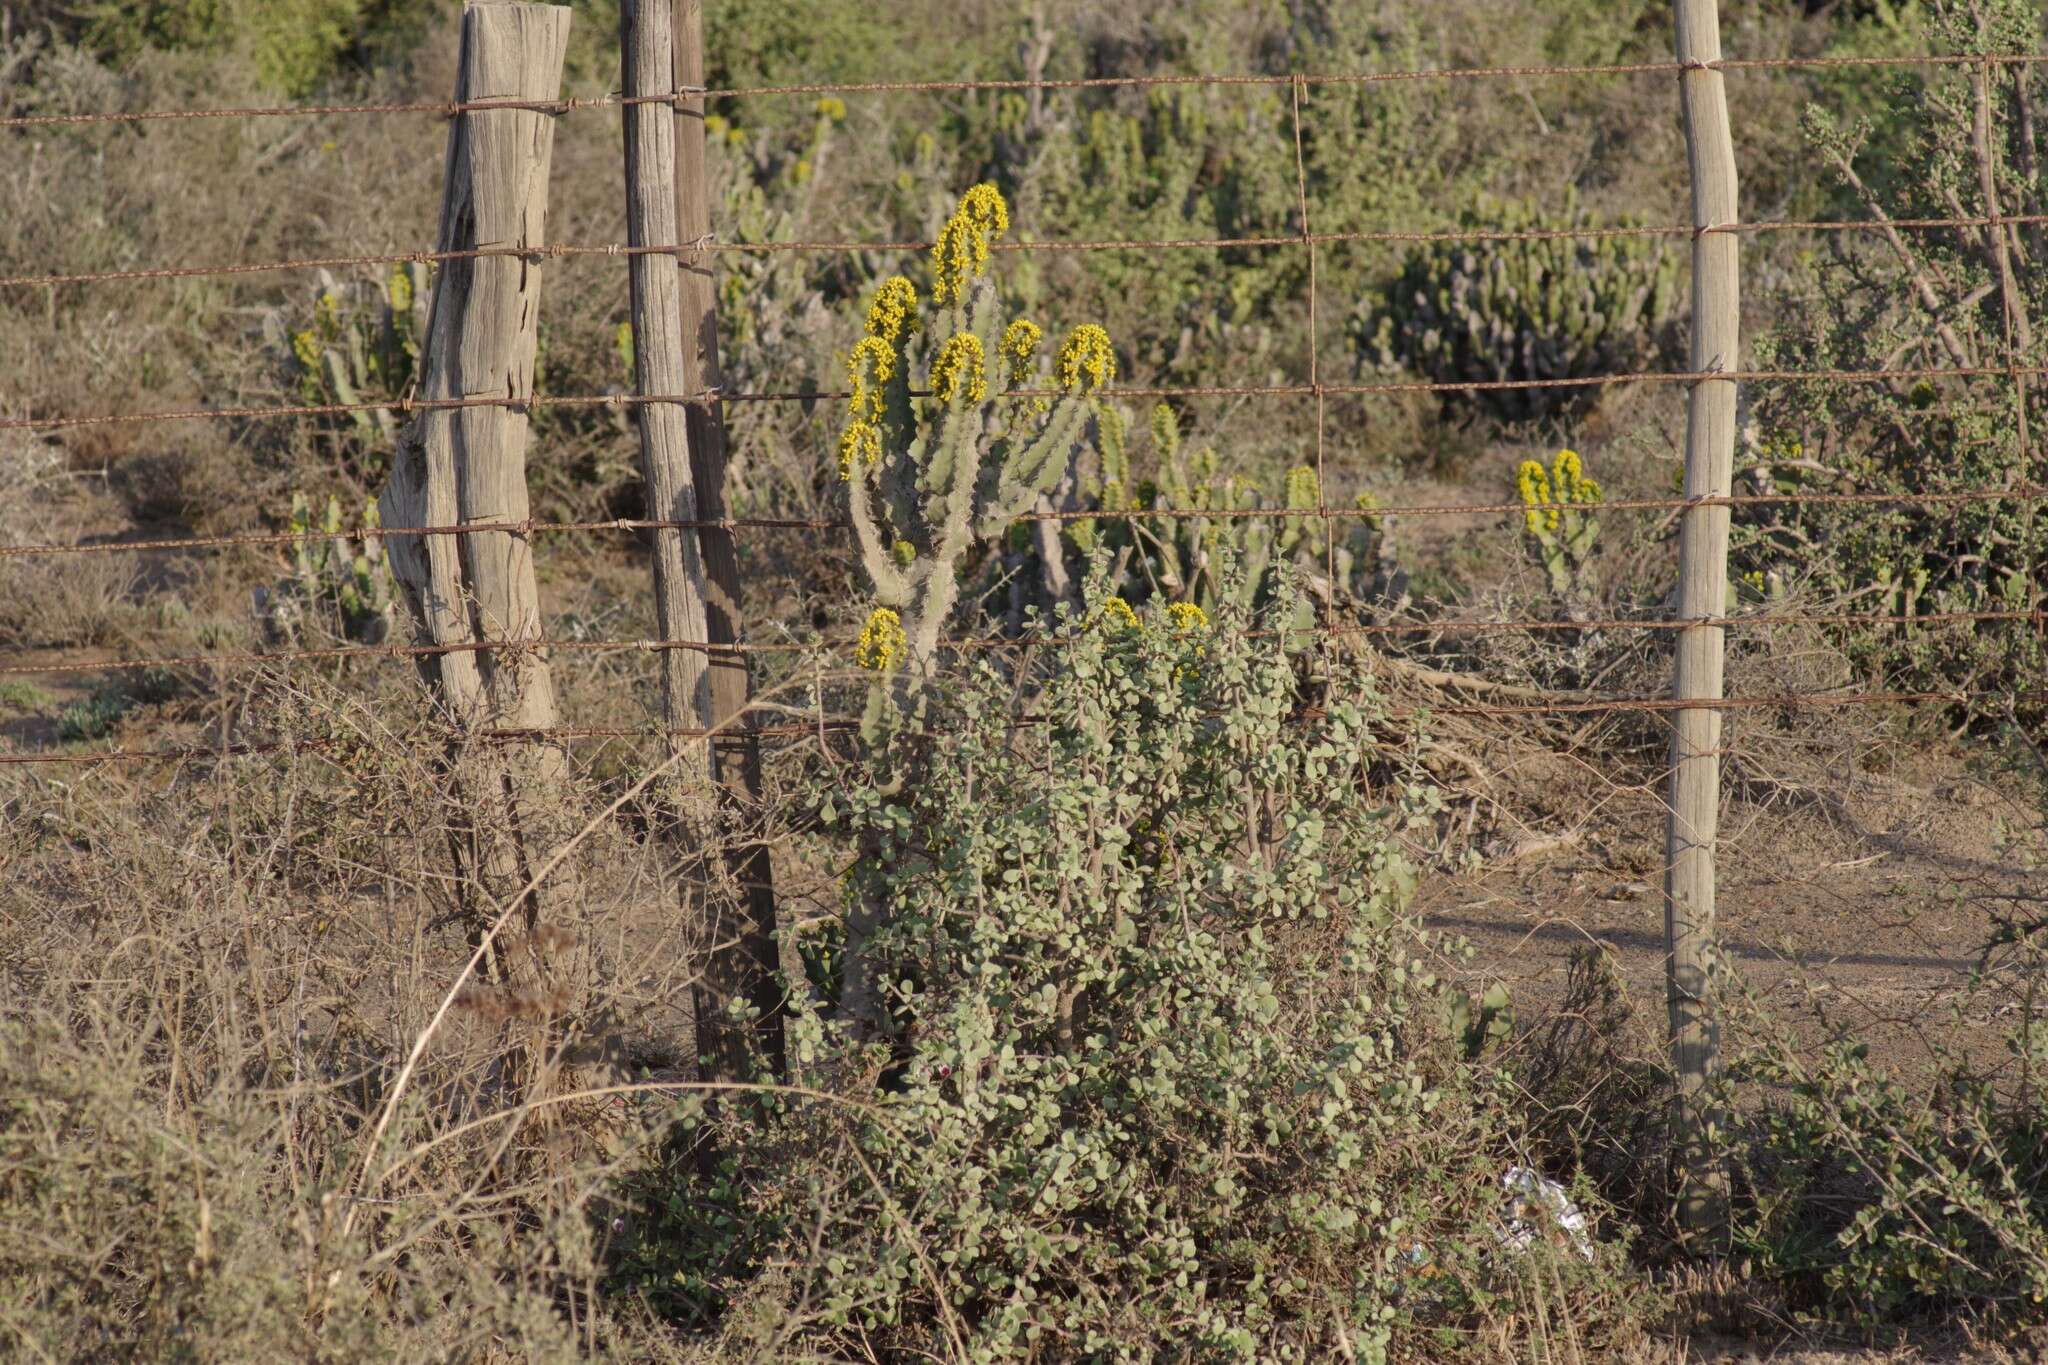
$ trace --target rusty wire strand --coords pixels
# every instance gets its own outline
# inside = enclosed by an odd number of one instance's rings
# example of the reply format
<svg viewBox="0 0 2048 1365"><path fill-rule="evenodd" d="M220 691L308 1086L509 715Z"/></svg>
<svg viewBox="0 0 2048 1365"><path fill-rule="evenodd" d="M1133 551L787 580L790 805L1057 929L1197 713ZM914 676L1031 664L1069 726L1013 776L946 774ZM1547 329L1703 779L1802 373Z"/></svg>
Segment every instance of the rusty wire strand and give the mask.
<svg viewBox="0 0 2048 1365"><path fill-rule="evenodd" d="M0 665L0 677L31 677L183 669L249 667L358 660L409 660L467 653L542 651L572 653L643 654L683 651L725 656L778 655L851 650L859 641L850 637L799 642L741 643L646 639L569 640L544 638L423 645L364 645L248 651L220 651L185 655ZM2048 608L1921 613L1732 614L1695 620L1600 618L1579 621L1542 618L1487 620L1434 620L1319 626L1313 632L1333 638L1607 631L1672 632L1702 627L1745 628L1804 625L1921 627L1963 623L2018 622L2048 625ZM1073 637L1028 633L1020 636L969 636L939 640L943 649L970 651L1067 647ZM1260 628L1239 632L1248 640L1298 636L1302 631Z"/></svg>
<svg viewBox="0 0 2048 1365"><path fill-rule="evenodd" d="M784 530L845 531L849 523L829 518L732 517L717 519L677 520L624 518L588 521L481 522L423 527L382 527L72 543L37 543L0 547L0 559L87 554L202 550L242 547L275 547L323 541L368 542L403 537L503 533L524 536L578 532L664 530ZM1395 505L1369 507L1088 510L1030 512L1018 515L1013 524L1054 521L1362 519L1519 514L1532 510L1568 509L1579 504L1513 502ZM1679 510L1711 506L1824 505L1952 505L2048 499L2048 487L2018 486L2010 488L1918 493L1870 492L1843 493L1779 492L1695 498L1679 497L1605 500L1599 505L1603 511Z"/></svg>
<svg viewBox="0 0 2048 1365"><path fill-rule="evenodd" d="M1714 699L1624 698L1570 699L1509 705L1449 705L1392 709L1386 718L1397 721L1446 716L1488 717L1652 713L1692 710L1783 709L1938 702L1965 706L1984 701L2018 702L2048 699L2048 692L1950 691L1762 694ZM359 751L376 747L359 739L312 738L273 742L232 742L176 749L12 753L0 754L0 766L71 765L111 762L192 762L232 757L332 750ZM645 727L560 726L543 728L446 730L437 743L547 743L583 739L703 739L726 733L721 729ZM745 732L756 737L816 737L823 731L842 733L859 728L856 720L818 720L750 726ZM1046 718L1026 716L1010 722L1017 729L1046 724Z"/></svg>
<svg viewBox="0 0 2048 1365"><path fill-rule="evenodd" d="M1623 238L1663 238L1726 233L1882 231L1887 228L1926 230L2048 223L2048 214L1892 220L1774 220L1694 228L1680 224L1540 229L1455 229L1431 231L1368 230L1227 238L1036 240L990 243L990 250L1000 252L1088 252L1092 251L1265 249L1340 244L1506 243ZM277 261L0 276L0 288L46 288L117 282L147 282L504 257L532 260L578 257L686 256L701 252L764 253L787 252L920 252L933 247L929 241L844 241L723 242L708 238L688 243L637 246L621 243L503 247L298 258Z"/></svg>
<svg viewBox="0 0 2048 1365"><path fill-rule="evenodd" d="M30 115L0 118L0 129L252 118L417 114L451 117L460 114L512 110L562 115L585 109L664 103L679 110L704 100L821 94L955 93L1178 86L1366 85L1392 83L1564 77L1586 78L1637 75L1674 75L1693 68L1721 71L1979 65L2022 66L2048 62L2045 54L1932 54L1904 56L1847 56L1732 58L1690 63L1674 61L1572 65L1561 64L1400 70L1362 73L1213 74L1027 79L843 82L677 90L674 94L639 96L613 94L545 100L424 101Z"/></svg>
<svg viewBox="0 0 2048 1365"><path fill-rule="evenodd" d="M1644 371L1552 379L1467 381L1392 381L1371 383L1185 386L1131 386L1101 390L1105 398L1294 397L1360 396L1406 393L1460 393L1598 387L1623 384L1688 384L1705 380L1748 382L1810 382L1822 380L1886 383L1904 379L1962 378L2048 374L2048 366L2014 367L2000 365L1873 370ZM535 395L527 397L401 398L383 402L192 408L134 413L0 419L0 430L56 431L101 426L192 420L256 420L378 412L417 413L491 407L517 410L682 404L704 407L723 402L783 402L813 404L848 399L849 390L728 393L712 389L690 394ZM1011 398L1059 397L1059 390L1015 389L1004 393ZM928 391L912 390L912 396L928 396Z"/></svg>

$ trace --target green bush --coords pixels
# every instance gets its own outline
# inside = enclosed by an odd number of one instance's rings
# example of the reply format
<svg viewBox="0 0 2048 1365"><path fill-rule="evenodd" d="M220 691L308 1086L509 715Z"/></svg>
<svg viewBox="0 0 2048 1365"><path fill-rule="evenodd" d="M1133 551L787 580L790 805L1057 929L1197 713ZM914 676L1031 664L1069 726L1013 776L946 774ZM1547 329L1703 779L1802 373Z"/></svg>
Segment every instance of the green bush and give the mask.
<svg viewBox="0 0 2048 1365"><path fill-rule="evenodd" d="M727 1109L719 1133L727 1159L716 1179L685 1162L639 1191L654 1211L622 1274L670 1313L716 1313L735 1352L961 1359L1376 1359L1426 1338L1440 1356L1515 1283L1492 1232L1520 1108L1494 1068L1465 1061L1493 1033L1433 974L1441 949L1407 906L1414 879L1397 840L1434 807L1434 791L1390 776L1400 765L1370 682L1348 677L1311 721L1294 659L1234 608L1206 627L1184 613L1118 611L1097 595L1029 680L1041 726L1011 724L1021 680L986 660L927 696L925 725L888 736L819 790L821 820L860 853L846 880L847 903L889 907L863 946L892 1020L880 1044L853 1043L834 1017L829 977L790 1024L796 1081L769 1113ZM1559 1264L1556 1273L1581 1286L1592 1272Z"/></svg>
<svg viewBox="0 0 2048 1365"><path fill-rule="evenodd" d="M426 26L426 8L394 0L88 0L72 7L71 18L84 42L113 61L125 60L143 47L245 55L263 85L291 97L303 96L331 80L369 48L392 52L417 39Z"/></svg>
<svg viewBox="0 0 2048 1365"><path fill-rule="evenodd" d="M1608 237L1481 243L1436 242L1414 250L1383 298L1369 298L1354 315L1351 331L1365 364L1412 371L1434 382L1541 381L1571 379L1638 370L1666 351L1678 300L1678 257L1660 238ZM1516 389L1444 394L1446 410L1465 410L1471 402L1503 421L1524 421L1585 412L1597 404L1605 389L1589 385L1546 389ZM1568 193L1564 212L1550 216L1531 203L1485 202L1463 219L1466 227L1513 231L1597 228L1602 224Z"/></svg>
<svg viewBox="0 0 2048 1365"><path fill-rule="evenodd" d="M1742 492L1900 495L1901 502L1764 504L1740 515L1734 544L1740 573L1778 576L1870 613L1909 617L1940 613L2029 610L2048 582L2041 520L2033 500L1939 501L2039 480L2037 428L2033 464L2021 440L2021 405L2010 380L1996 374L1870 381L1819 379L1758 387L1738 471ZM1755 363L1765 369L1857 371L1999 367L2005 362L2007 302L1990 236L1967 228L1903 231L1896 248L1876 233L1839 237L1776 302L1781 324L1757 340ZM1907 161L1887 167L1892 194L1872 178L1872 129L1812 107L1805 118L1809 143L1867 214L1904 218L1986 214L1981 177L1989 172L2006 215L2042 203L2039 179L2028 180L2015 82L2027 82L2036 108L2048 97L2048 77L2036 66L2000 74L1988 88L1990 138L1975 138L1973 73L1952 67L1927 76L1928 92L1884 136L1911 149ZM1904 689L1987 690L2039 687L2040 635L2031 623L1966 622L1851 628L1844 642L1865 673ZM2040 42L2041 14L2024 0L1982 6L1983 26L1963 4L1934 6L1937 51L2029 52ZM2015 362L2039 364L2039 324L2048 318L2048 275L2018 263L2044 246L2041 233L2014 227L2008 240ZM2032 335L2033 354L2017 342Z"/></svg>
<svg viewBox="0 0 2048 1365"><path fill-rule="evenodd" d="M160 667L110 675L85 700L67 705L58 714L58 736L65 742L74 743L100 739L113 732L129 714L139 707L160 704L175 698L181 689L175 676Z"/></svg>

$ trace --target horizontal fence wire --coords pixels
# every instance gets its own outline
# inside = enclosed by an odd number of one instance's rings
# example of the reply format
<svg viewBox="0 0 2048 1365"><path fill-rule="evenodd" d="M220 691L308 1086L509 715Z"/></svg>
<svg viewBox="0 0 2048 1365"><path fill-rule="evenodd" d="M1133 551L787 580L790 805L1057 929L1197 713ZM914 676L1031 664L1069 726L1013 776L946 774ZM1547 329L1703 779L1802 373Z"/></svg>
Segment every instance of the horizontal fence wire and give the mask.
<svg viewBox="0 0 2048 1365"><path fill-rule="evenodd" d="M1304 88L1412 82L1830 68L2025 67L2048 61L2044 54L1937 54L1887 57L1731 58L1715 61L1451 68L1342 74L1172 75L1059 79L817 83L684 91L664 96L316 105L20 116L0 119L0 129L218 119L422 113L443 116L517 108L560 115L591 108L657 103L692 111L703 100L778 96L1212 86ZM1949 218L1753 223L1696 229L1690 226L1311 233L1240 238L1013 242L995 249L1048 252L1261 249L1348 243L1513 242L1683 237L1715 232L1843 232L1980 228L2048 221L2048 214ZM1235 386L1129 387L1103 391L1109 397L1312 397L1412 393L1458 393L1729 380L1760 382L1866 382L2048 374L2048 367L2022 366L1896 370L1641 372L1558 379ZM577 245L343 256L282 261L0 277L0 287L54 287L119 281L168 280L512 256L526 259L740 252L925 250L929 241L722 242L708 238L667 246ZM846 649L855 642L835 639L808 643L718 644L697 641L583 640L482 641L450 645L369 645L0 667L0 676L405 658L500 650L619 652L794 653ZM492 407L529 409L755 402L816 403L844 399L846 392L731 393L709 390L694 394L403 399L378 403L219 407L140 413L0 419L0 428L42 431L178 420L243 420ZM392 536L711 528L844 530L845 522L813 518L726 518L718 520L482 523L460 526L291 532L165 540L0 547L0 558L386 539ZM1437 635L1509 631L1681 630L1796 625L1925 626L2004 621L2043 624L2048 614L2036 610L1904 614L1732 615L1683 620L1417 621L1322 627L1327 636ZM1927 703L2039 700L2046 693L1860 691L1683 699L1565 695L1513 704L1432 706L1395 713L1502 717ZM1168 509L1027 514L1020 521L1282 518L1292 520L1518 513L1564 506L1514 503L1347 508ZM2041 498L2044 489L2016 487L1933 494L1776 492L1713 498L1616 499L1605 510L1816 503L1935 505ZM0 754L0 765L205 761L234 756L361 748L362 740L320 739L241 743L224 737L218 744L175 749ZM478 728L441 732L436 744L702 739L716 730L561 726L538 730ZM755 735L809 737L852 728L821 713L815 721L746 726ZM1071 637L1032 636L953 639L949 649L1028 648L1071 643ZM1487 688L1487 680L1447 674L1447 688ZM1252 636L1297 635L1261 629ZM1050 396L1021 389L1011 397Z"/></svg>
<svg viewBox="0 0 2048 1365"><path fill-rule="evenodd" d="M1454 704L1389 710L1388 720L1411 720L1432 717L1530 717L1636 713L1651 714L1693 710L1797 709L1936 702L1965 706L1981 702L2019 703L2048 700L2048 691L1919 691L1764 694L1707 699L1643 698L1639 697L1576 699L1493 705ZM857 731L861 722L820 716L817 720L719 728L571 726L519 729L484 728L450 729L428 741L445 747L466 744L552 744L580 740L691 740L711 738L740 729L753 736L804 738ZM85 765L108 763L188 763L237 757L330 751L359 752L377 747L376 742L360 738L304 738L290 741L236 742L142 750L107 749L0 754L0 766ZM1047 724L1045 717L1021 717L1010 723L1018 729Z"/></svg>
<svg viewBox="0 0 2048 1365"><path fill-rule="evenodd" d="M314 648L211 652L171 656L0 665L0 677L31 677L264 666L314 662L345 663L354 660L412 660L458 654L538 652L648 654L682 651L734 657L855 651L859 640L849 637L808 641L727 643L639 638L594 640L541 638L420 645L371 644ZM1964 623L2025 622L2048 627L2048 607L2029 610L1993 610L1916 613L1733 614L1693 619L1590 618L1582 619L1425 620L1287 629L1257 629L1235 632L1247 639L1289 638L1307 634L1333 638L1524 633L1673 632L1701 628L1723 629L1798 626L1926 627ZM946 638L937 642L942 649L963 651L1027 650L1070 647L1075 637L1030 633L1021 635ZM1488 680L1474 677L1474 685L1485 686Z"/></svg>
<svg viewBox="0 0 2048 1365"><path fill-rule="evenodd" d="M1662 238L1781 232L1843 232L1952 229L2048 223L2048 214L1872 220L1770 220L1695 228L1681 224L1541 229L1452 229L1433 231L1371 230L1232 238L1037 240L989 244L997 252L1088 252L1097 251L1263 249L1335 244L1519 243L1622 238ZM116 282L162 281L509 257L532 261L577 257L694 256L701 252L764 253L848 253L925 251L935 246L931 241L815 241L725 242L710 237L690 243L636 246L620 243L499 247L299 258L277 261L0 276L0 288L60 287Z"/></svg>
<svg viewBox="0 0 2048 1365"><path fill-rule="evenodd" d="M23 115L0 118L0 129L230 119L417 114L445 117L496 110L527 110L562 115L586 109L662 103L683 110L702 101L798 95L957 93L1189 86L1312 87L1531 78L1590 78L1641 75L1676 75L1692 69L1717 71L1978 66L2024 66L2048 62L2048 54L1954 54L1905 56L1834 56L1718 59L1706 62L1659 61L1615 64L1502 66L1339 73L1139 75L1079 78L837 82L718 88L685 88L671 95L571 97L553 100L432 101L235 107L231 108Z"/></svg>
<svg viewBox="0 0 2048 1365"><path fill-rule="evenodd" d="M1406 381L1199 386L1127 386L1098 390L1097 397L1115 398L1289 397L1300 398L1416 393L1442 394L1589 388L1633 384L1690 384L1703 381L1886 383L1909 379L2001 377L2015 379L2048 374L2048 366L2011 365L1892 369L1645 371L1547 379L1463 381ZM401 398L382 402L209 407L126 413L0 419L0 430L58 431L90 427L201 420L259 420L381 412L409 414L477 408L504 408L522 411L555 408L629 408L660 404L706 407L720 403L761 402L813 404L848 399L851 391L729 392L712 389L686 394L533 395L528 397ZM999 396L1011 398L1058 398L1063 390L1012 389ZM927 390L911 390L912 397L930 396Z"/></svg>
<svg viewBox="0 0 2048 1365"><path fill-rule="evenodd" d="M337 540L360 543L398 538L506 534L528 537L545 534L671 530L774 530L847 531L851 523L836 518L730 517L714 519L615 519L580 521L479 522L425 527L373 527L90 542L0 545L0 559L138 552L183 552L242 547L279 547ZM1423 504L1356 507L1087 510L1027 512L1011 520L1018 525L1040 522L1119 522L1190 520L1311 520L1332 521L1516 514L1538 511L1586 510L1587 504L1519 501L1457 504ZM2022 485L2000 489L1974 489L1943 492L1777 492L1721 496L1609 499L1595 505L1602 512L1784 505L1962 505L2048 499L2048 487Z"/></svg>

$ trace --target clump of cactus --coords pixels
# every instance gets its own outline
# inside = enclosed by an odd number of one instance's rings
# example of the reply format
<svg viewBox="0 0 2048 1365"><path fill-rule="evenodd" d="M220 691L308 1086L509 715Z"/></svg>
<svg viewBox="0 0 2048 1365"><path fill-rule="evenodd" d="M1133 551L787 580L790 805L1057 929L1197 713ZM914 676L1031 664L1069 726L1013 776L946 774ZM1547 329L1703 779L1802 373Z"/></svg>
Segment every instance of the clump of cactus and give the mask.
<svg viewBox="0 0 2048 1365"><path fill-rule="evenodd" d="M414 384L431 287L429 266L415 262L397 264L386 279L345 286L322 271L310 321L288 333L282 318L270 323L275 339L286 345L300 398L308 405L395 404ZM340 415L317 428L341 465L367 482L378 478L400 422L394 407L378 406Z"/></svg>
<svg viewBox="0 0 2048 1365"><path fill-rule="evenodd" d="M368 499L355 536L345 527L339 499L330 495L317 522L306 494L294 492L286 529L292 536L290 574L273 589L258 589L255 602L267 635L278 643L298 637L307 618L323 619L344 638L380 644L389 634L393 599L392 581L380 538L359 534L379 527L376 500Z"/></svg>
<svg viewBox="0 0 2048 1365"><path fill-rule="evenodd" d="M1274 595L1279 567L1294 564L1316 597L1337 594L1361 600L1386 595L1399 579L1379 517L1324 517L1321 481L1312 465L1294 466L1274 492L1250 478L1220 476L1216 451L1206 446L1187 452L1174 409L1162 403L1154 408L1149 426L1156 480L1132 481L1129 425L1120 410L1105 407L1100 424L1099 467L1083 480L1083 493L1103 511L1161 513L1166 515L1074 520L1068 534L1084 553L1105 550L1125 591L1138 599L1189 603L1209 614L1230 606L1248 613L1265 606ZM1190 512L1242 513L1268 510L1299 515L1191 517ZM1308 626L1314 608L1304 594L1295 606L1302 626ZM1361 494L1352 511L1370 510L1372 498Z"/></svg>
<svg viewBox="0 0 2048 1365"><path fill-rule="evenodd" d="M1409 254L1401 274L1380 299L1362 304L1350 328L1364 364L1415 373L1433 382L1544 381L1572 379L1639 370L1663 351L1679 299L1678 258L1658 237L1558 237L1529 241L1430 243ZM1502 421L1521 422L1588 411L1605 389L1587 386L1446 393L1445 408L1460 411L1470 399ZM1568 194L1562 214L1546 215L1529 202L1484 202L1464 219L1467 227L1510 231L1597 229L1601 222Z"/></svg>
<svg viewBox="0 0 2048 1365"><path fill-rule="evenodd" d="M992 184L970 189L939 236L933 255L929 308L921 312L917 289L901 275L884 281L871 300L863 335L847 357L851 399L839 446L839 472L848 486L851 518L875 605L863 637L859 663L896 680L898 695L908 695L934 665L945 625L958 600L961 563L974 547L999 541L1011 523L1067 476L1089 439L1099 407L1096 395L1115 378L1116 361L1107 333L1097 325L1076 326L1057 350L1047 375L1040 327L1025 319L1006 320L988 268L990 242L1008 228L1008 206Z"/></svg>
<svg viewBox="0 0 2048 1365"><path fill-rule="evenodd" d="M1517 491L1524 508L1524 529L1536 556L1544 568L1551 590L1561 598L1575 598L1590 586L1590 563L1601 524L1595 511L1602 502L1602 490L1595 480L1585 475L1580 455L1569 449L1559 450L1548 470L1538 459L1525 460L1517 470Z"/></svg>

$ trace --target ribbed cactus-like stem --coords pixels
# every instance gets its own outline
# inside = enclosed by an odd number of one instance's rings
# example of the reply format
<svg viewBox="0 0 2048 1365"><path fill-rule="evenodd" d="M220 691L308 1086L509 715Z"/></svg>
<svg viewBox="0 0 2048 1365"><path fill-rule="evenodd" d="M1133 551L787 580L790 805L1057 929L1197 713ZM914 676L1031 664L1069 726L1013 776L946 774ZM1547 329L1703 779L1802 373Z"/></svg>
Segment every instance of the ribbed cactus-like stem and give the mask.
<svg viewBox="0 0 2048 1365"><path fill-rule="evenodd" d="M1438 382L1552 380L1631 370L1655 357L1677 308L1679 258L1657 241L1626 237L1554 238L1478 245L1439 243L1416 250L1385 297L1360 307L1351 332L1368 360L1384 368L1407 368ZM1523 420L1597 402L1601 389L1589 388L1511 390L1447 397L1446 402L1479 402L1506 420ZM1476 225L1513 228L1598 227L1569 192L1561 214L1549 217L1530 204L1482 204L1469 220Z"/></svg>
<svg viewBox="0 0 2048 1365"><path fill-rule="evenodd" d="M976 186L940 234L934 253L931 307L920 322L914 288L900 276L884 283L869 310L865 335L848 358L852 399L840 453L858 549L878 607L897 613L906 643L893 692L908 697L934 667L946 624L959 598L959 567L979 544L994 541L1073 470L1094 429L1095 393L1114 376L1114 356L1100 327L1077 327L1061 348L1050 376L1044 374L1036 324L1005 318L996 287L986 274L988 241L1008 226L1007 208L992 186ZM1019 397L1005 389L1063 389L1055 397ZM914 387L912 372L922 369L924 383Z"/></svg>

